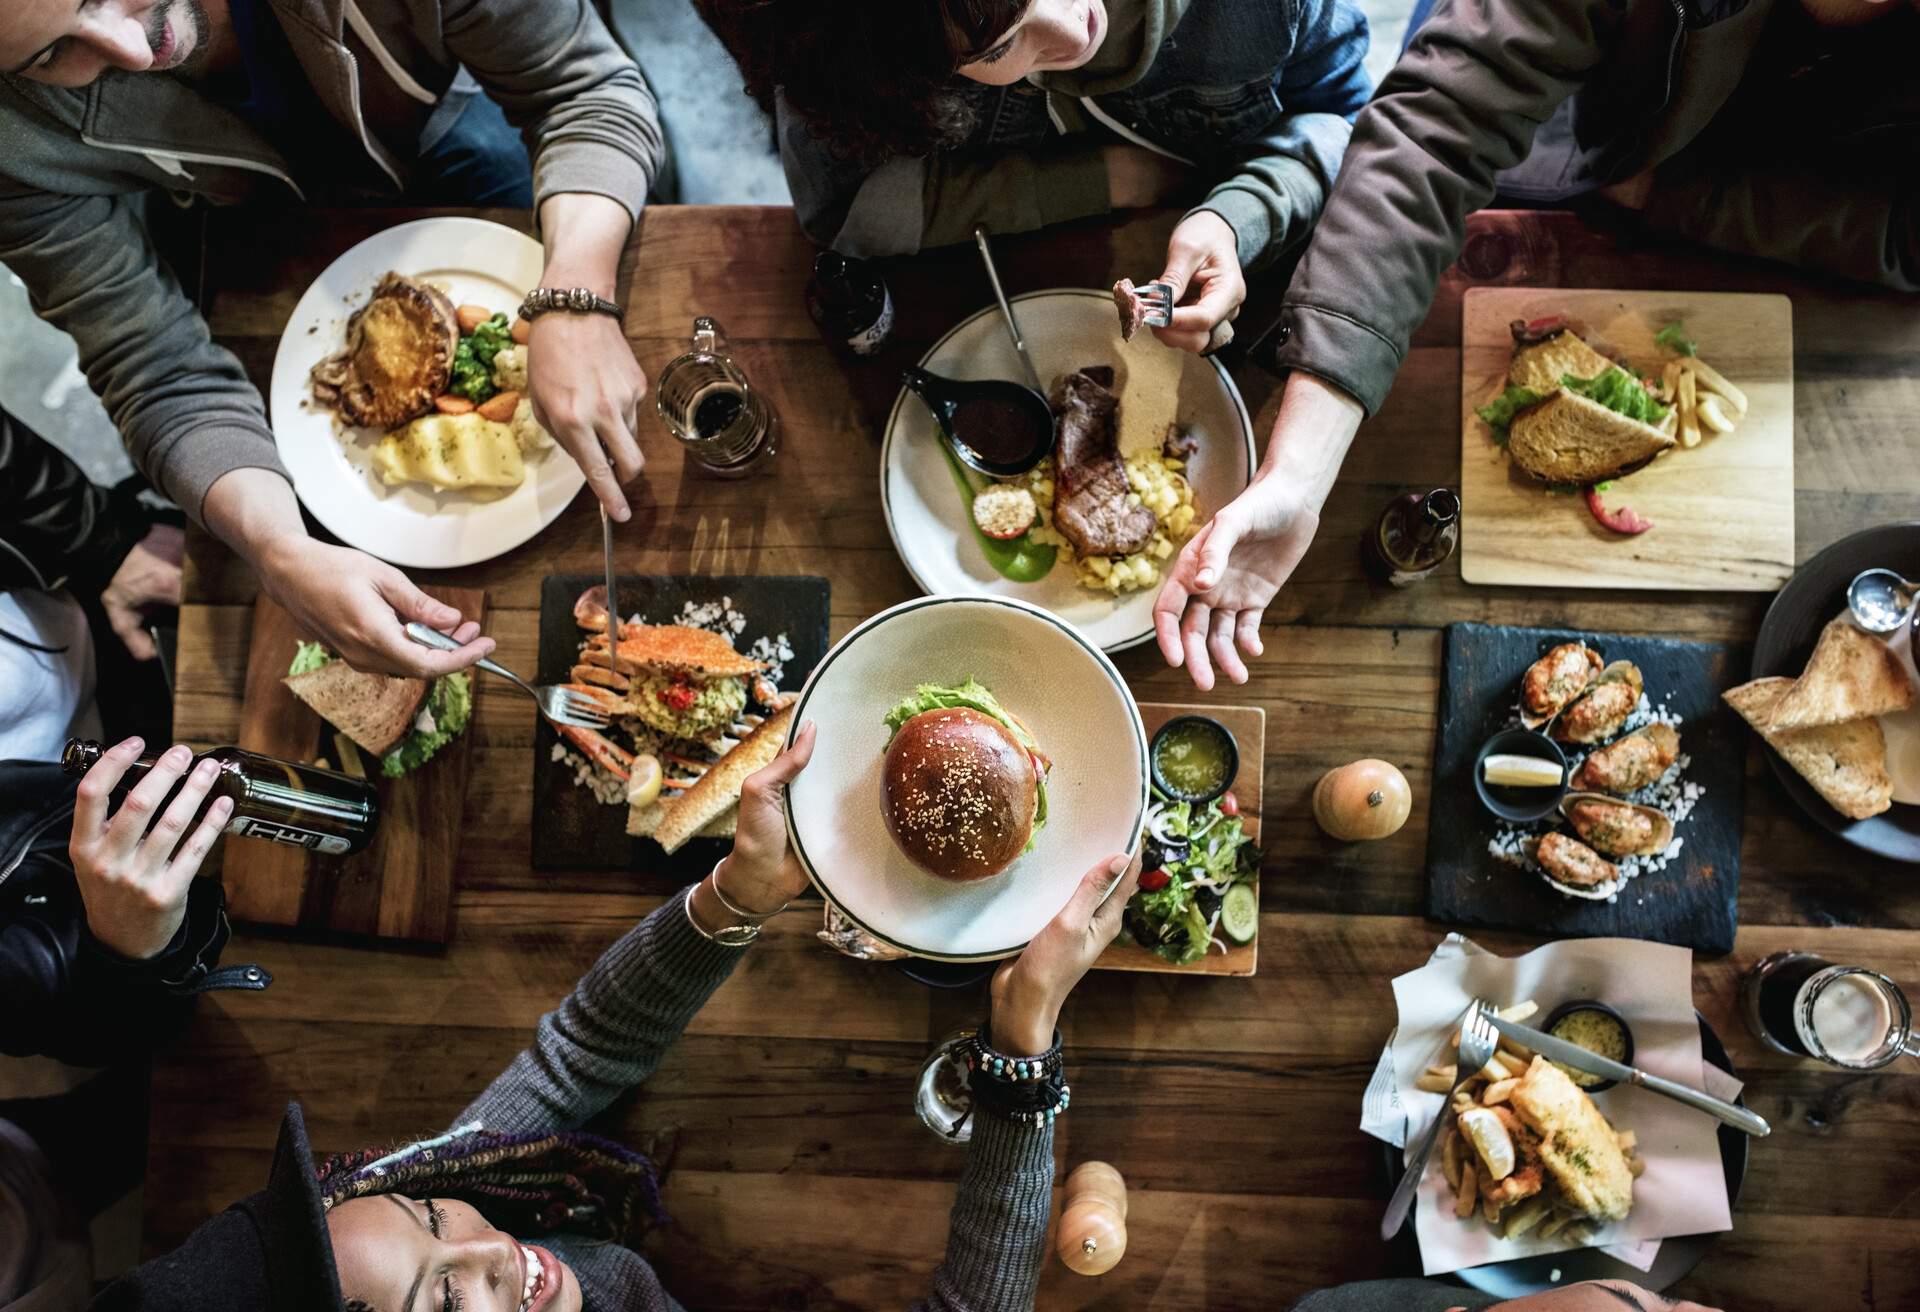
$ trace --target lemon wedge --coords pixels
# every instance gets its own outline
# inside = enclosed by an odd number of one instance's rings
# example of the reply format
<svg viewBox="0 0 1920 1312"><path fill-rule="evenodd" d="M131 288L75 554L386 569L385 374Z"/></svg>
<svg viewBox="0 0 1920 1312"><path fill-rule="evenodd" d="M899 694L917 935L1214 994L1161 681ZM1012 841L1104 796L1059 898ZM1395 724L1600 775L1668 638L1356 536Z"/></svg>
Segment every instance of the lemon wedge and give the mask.
<svg viewBox="0 0 1920 1312"><path fill-rule="evenodd" d="M1484 781L1490 785L1528 787L1558 787L1562 780L1564 766L1554 761L1536 756L1512 754L1495 754L1487 757L1483 763Z"/></svg>
<svg viewBox="0 0 1920 1312"><path fill-rule="evenodd" d="M1458 1123L1462 1133L1474 1147L1492 1180L1503 1180L1512 1173L1516 1164L1516 1155L1512 1139L1494 1112L1486 1108L1474 1108L1460 1113Z"/></svg>
<svg viewBox="0 0 1920 1312"><path fill-rule="evenodd" d="M662 790L664 773L661 763L656 757L645 753L634 756L631 766L627 792L630 807L645 807L657 800Z"/></svg>

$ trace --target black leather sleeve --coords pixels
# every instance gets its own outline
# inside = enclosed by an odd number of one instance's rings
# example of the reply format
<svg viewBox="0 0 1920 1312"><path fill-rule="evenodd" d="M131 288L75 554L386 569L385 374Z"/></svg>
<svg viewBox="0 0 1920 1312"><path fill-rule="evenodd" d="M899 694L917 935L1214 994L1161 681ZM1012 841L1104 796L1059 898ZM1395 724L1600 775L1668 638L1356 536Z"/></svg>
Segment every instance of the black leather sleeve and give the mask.
<svg viewBox="0 0 1920 1312"><path fill-rule="evenodd" d="M131 492L105 489L93 484L68 457L14 417L0 408L0 591L18 588L49 590L65 585L79 594L97 593L106 584L134 544L146 533L147 522Z"/></svg>

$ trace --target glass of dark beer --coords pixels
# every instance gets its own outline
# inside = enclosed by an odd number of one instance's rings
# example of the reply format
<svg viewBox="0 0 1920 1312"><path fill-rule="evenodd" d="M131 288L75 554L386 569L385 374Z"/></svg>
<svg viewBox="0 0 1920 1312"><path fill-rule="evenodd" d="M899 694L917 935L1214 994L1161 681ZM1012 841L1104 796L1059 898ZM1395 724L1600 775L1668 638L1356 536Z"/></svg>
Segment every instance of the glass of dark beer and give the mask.
<svg viewBox="0 0 1920 1312"><path fill-rule="evenodd" d="M1870 1071L1887 1065L1902 1055L1920 1056L1920 1039L1914 1035L1911 1008L1899 987L1888 977L1863 967L1839 965L1811 953L1787 951L1772 954L1751 967L1742 981L1742 1003L1750 1029L1770 1048L1792 1056L1811 1057L1842 1069Z"/></svg>
<svg viewBox="0 0 1920 1312"><path fill-rule="evenodd" d="M666 427L698 465L720 478L745 476L776 452L778 421L764 394L754 389L732 356L726 335L715 319L704 316L695 319L691 349L667 364L655 384L656 410Z"/></svg>

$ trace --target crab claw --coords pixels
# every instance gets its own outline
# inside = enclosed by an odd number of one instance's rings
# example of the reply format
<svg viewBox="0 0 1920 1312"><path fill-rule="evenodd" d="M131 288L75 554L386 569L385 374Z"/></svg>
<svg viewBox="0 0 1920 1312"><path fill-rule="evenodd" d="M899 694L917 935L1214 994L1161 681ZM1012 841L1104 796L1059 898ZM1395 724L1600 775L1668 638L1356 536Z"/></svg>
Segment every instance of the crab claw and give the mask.
<svg viewBox="0 0 1920 1312"><path fill-rule="evenodd" d="M570 673L575 682L599 686L618 691L626 691L630 686L630 681L623 675L598 665L583 663L572 667Z"/></svg>
<svg viewBox="0 0 1920 1312"><path fill-rule="evenodd" d="M584 630L592 632L604 632L608 626L607 590L604 584L596 584L583 591L574 604L573 615L577 625Z"/></svg>
<svg viewBox="0 0 1920 1312"><path fill-rule="evenodd" d="M557 725L558 732L567 740L582 751L594 765L606 771L624 782L630 779L634 756L594 730L571 725Z"/></svg>

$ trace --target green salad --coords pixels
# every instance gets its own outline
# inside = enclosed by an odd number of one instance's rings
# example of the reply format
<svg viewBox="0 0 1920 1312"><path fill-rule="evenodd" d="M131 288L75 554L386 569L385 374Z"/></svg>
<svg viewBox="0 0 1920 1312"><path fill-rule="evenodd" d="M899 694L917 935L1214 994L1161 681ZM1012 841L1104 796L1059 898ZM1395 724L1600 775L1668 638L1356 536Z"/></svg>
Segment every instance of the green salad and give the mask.
<svg viewBox="0 0 1920 1312"><path fill-rule="evenodd" d="M381 771L388 777L398 777L422 765L467 727L472 713L471 672L459 671L434 680L422 705L424 723L432 725L430 730L422 728L420 719L397 744L381 757ZM289 677L311 672L336 659L323 645L316 642L301 642L288 671Z"/></svg>
<svg viewBox="0 0 1920 1312"><path fill-rule="evenodd" d="M962 708L974 710L1000 722L1036 760L1037 798L1031 835L1036 836L1047 820L1046 758L1022 722L1003 708L990 690L970 676L958 686L920 684L911 695L901 700L884 718L891 735L914 716L933 710ZM1034 837L1029 837L1028 850L1034 845Z"/></svg>
<svg viewBox="0 0 1920 1312"><path fill-rule="evenodd" d="M1261 855L1245 828L1232 792L1201 806L1173 800L1155 788L1149 809L1141 885L1127 907L1124 923L1137 942L1173 964L1188 964L1201 959L1215 942L1245 944L1257 934L1258 901L1254 885Z"/></svg>

